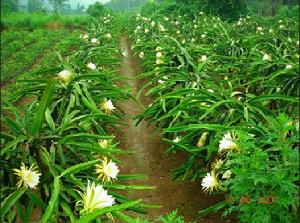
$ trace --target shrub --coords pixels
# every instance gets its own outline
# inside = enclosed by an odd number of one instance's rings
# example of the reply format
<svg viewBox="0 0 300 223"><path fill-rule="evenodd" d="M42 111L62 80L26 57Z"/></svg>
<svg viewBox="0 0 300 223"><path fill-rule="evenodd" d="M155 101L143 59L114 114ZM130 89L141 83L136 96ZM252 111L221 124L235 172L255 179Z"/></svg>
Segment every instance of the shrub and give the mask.
<svg viewBox="0 0 300 223"><path fill-rule="evenodd" d="M238 19L241 15L246 13L247 11L247 7L244 1L245 0L207 0L204 8L207 12L214 15L218 15L226 19L234 20Z"/></svg>
<svg viewBox="0 0 300 223"><path fill-rule="evenodd" d="M295 5L297 6L284 6L280 7L278 12L278 16L285 18L299 18L299 5Z"/></svg>
<svg viewBox="0 0 300 223"><path fill-rule="evenodd" d="M106 11L106 10L103 4L102 4L98 2L95 3L89 6L87 10L86 11L88 14L94 17L99 17L105 13Z"/></svg>
<svg viewBox="0 0 300 223"><path fill-rule="evenodd" d="M148 1L146 4L145 3L141 9L141 13L148 15L155 14L157 12L157 8L160 7L156 2L152 1ZM167 2L166 5L169 5L169 1L165 1ZM160 8L160 12L164 10Z"/></svg>

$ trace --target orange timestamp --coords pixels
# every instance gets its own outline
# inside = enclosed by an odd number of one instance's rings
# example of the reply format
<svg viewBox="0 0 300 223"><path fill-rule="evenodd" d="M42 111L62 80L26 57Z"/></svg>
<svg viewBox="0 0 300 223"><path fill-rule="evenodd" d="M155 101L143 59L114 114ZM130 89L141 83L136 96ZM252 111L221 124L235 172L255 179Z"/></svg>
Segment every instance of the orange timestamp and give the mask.
<svg viewBox="0 0 300 223"><path fill-rule="evenodd" d="M230 204L236 204L234 203L245 204L250 204L252 201L253 200L252 197L248 196L235 197L233 196L227 196L226 198L226 202ZM256 199L257 204L270 204L274 203L279 199L277 198L279 197L270 195L268 196L259 196L257 200Z"/></svg>

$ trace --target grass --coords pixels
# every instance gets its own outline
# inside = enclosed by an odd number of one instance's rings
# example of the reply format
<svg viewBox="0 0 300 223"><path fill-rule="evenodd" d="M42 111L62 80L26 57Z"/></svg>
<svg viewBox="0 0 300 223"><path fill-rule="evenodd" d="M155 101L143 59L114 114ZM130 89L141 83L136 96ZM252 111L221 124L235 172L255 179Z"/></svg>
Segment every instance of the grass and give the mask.
<svg viewBox="0 0 300 223"><path fill-rule="evenodd" d="M3 61L1 65L1 81L7 81L20 75L27 72L33 65L37 66L41 63L42 64L51 62L52 64L56 58L56 51L61 52L61 49L55 49L56 43L68 37L67 39L73 39L73 37L79 35L79 30L85 30L87 26L91 21L90 17L86 15L60 15L36 13L16 12L3 14L1 16L1 60ZM46 49L49 54L50 58L46 56L45 61L43 53ZM16 52L13 54L10 52Z"/></svg>
<svg viewBox="0 0 300 223"><path fill-rule="evenodd" d="M29 69L35 64L38 58L42 56L43 52L47 49L51 50L55 45L55 43L59 42L66 37L66 30L53 30L53 31L41 29L37 29L32 32L23 31L25 37L9 41L4 41L8 43L3 45L1 40L1 47L2 51L1 56L2 61L1 68L1 81L6 81L19 75L26 72ZM14 54L10 54L10 52L15 52ZM10 31L7 32L11 33Z"/></svg>
<svg viewBox="0 0 300 223"><path fill-rule="evenodd" d="M31 31L38 28L64 28L68 29L79 28L83 29L90 22L92 18L86 15L58 15L50 14L32 13L18 12L16 13L10 13L1 15L1 25L5 31L5 29L26 29Z"/></svg>

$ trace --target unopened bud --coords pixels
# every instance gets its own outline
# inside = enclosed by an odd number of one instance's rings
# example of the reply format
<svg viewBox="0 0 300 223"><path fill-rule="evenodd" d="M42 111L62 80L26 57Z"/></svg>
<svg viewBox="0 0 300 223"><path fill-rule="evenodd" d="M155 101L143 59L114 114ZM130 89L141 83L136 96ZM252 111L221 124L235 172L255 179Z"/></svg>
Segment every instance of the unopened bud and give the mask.
<svg viewBox="0 0 300 223"><path fill-rule="evenodd" d="M207 139L208 133L209 132L204 132L201 136L197 144L198 147L203 147L205 144Z"/></svg>

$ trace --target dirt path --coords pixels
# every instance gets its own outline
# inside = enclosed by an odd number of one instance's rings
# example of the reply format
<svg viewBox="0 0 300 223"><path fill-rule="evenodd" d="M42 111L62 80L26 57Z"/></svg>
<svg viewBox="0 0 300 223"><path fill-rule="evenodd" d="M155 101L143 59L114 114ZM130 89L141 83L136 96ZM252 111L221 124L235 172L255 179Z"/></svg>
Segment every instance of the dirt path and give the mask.
<svg viewBox="0 0 300 223"><path fill-rule="evenodd" d="M132 155L126 155L119 158L123 159L121 172L125 174L130 174L143 173L148 175L148 180L131 181L130 183L141 184L156 186L155 190L134 191L132 198L141 198L146 202L162 205L162 208L149 210L148 220L152 220L177 208L179 209L179 213L185 217L186 222L192 220L198 222L209 223L230 222L228 221L221 221L219 213L208 218L200 219L196 210L200 210L223 198L205 196L201 190L200 182L191 183L189 182L173 181L171 177L170 172L173 168L177 167L183 162L184 154L167 155L165 153L167 146L162 141L160 134L160 130L148 125L144 120L136 127L133 118L134 116L143 112L143 110L135 101L131 100L118 104L126 114L125 121L129 126L118 128L118 132L116 132L116 136L121 148L129 150L134 150L136 153ZM133 79L137 74L141 73L141 69L139 65L139 60L133 54L130 48L130 40L126 37L121 37L121 45L124 56L120 69L120 74L125 77L129 78L128 83L132 88L134 97L143 84L141 81ZM139 100L145 107L152 102L151 98L146 97L143 92Z"/></svg>

